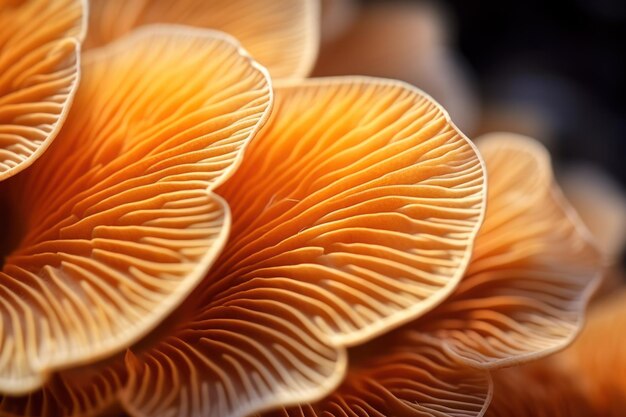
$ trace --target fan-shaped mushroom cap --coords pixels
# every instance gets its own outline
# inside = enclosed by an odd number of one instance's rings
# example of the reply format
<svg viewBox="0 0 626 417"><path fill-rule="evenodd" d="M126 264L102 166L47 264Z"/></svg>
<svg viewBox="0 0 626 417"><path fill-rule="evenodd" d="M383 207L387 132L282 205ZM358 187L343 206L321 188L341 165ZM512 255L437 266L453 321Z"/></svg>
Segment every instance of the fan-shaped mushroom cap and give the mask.
<svg viewBox="0 0 626 417"><path fill-rule="evenodd" d="M314 404L303 405L263 414L263 417L343 417L348 416L441 417L445 416L466 417L482 416L488 407L492 391L490 375L487 371L469 367L459 362L455 356L442 351L438 342L415 331L407 330L384 336L377 340L350 352L351 367L343 384L329 396Z"/></svg>
<svg viewBox="0 0 626 417"><path fill-rule="evenodd" d="M594 285L600 257L585 237L586 233L561 199L553 183L547 154L539 144L529 139L511 135L499 134L478 141L485 160L489 181L486 220L476 240L474 257L466 275L453 296L430 313L396 331L349 352L350 367L344 384L331 395L319 402L283 410L270 416L308 417L323 416L475 416L484 414L489 403L490 391L485 368L525 361L565 346L577 332L588 295ZM541 414L531 398L543 399L540 388L534 389L525 385L552 374L541 372L541 368L527 368L496 373L494 391L503 393L498 399L493 416L564 416L568 414ZM567 397L558 392L550 409ZM564 383L569 392L577 392L573 385ZM507 398L510 390L514 398ZM515 392L525 390L516 397Z"/></svg>
<svg viewBox="0 0 626 417"><path fill-rule="evenodd" d="M422 329L444 341L446 349L459 355L464 361L475 366L494 367L506 366L538 358L568 346L578 333L588 300L599 281L602 259L590 236L574 212L564 200L553 180L548 154L541 144L528 138L511 134L498 133L477 140L478 146L486 162L489 184L486 220L477 238L472 261L464 278L451 298L423 319Z"/></svg>
<svg viewBox="0 0 626 417"><path fill-rule="evenodd" d="M179 27L149 27L103 49L84 55L83 79L75 100L77 110L71 113L61 134L36 165L0 185L0 199L16 216L10 219L8 235L16 242L4 260L0 277L0 393L22 393L39 387L51 370L94 360L120 350L147 333L181 302L203 277L225 242L230 222L227 204L211 191L233 172L247 143L265 120L273 98L268 76L229 36L216 32Z"/></svg>
<svg viewBox="0 0 626 417"><path fill-rule="evenodd" d="M194 294L195 308L170 337L130 363L131 381L122 398L134 415L242 416L269 407L315 400L331 391L343 377L346 345L359 344L433 308L453 290L464 271L483 214L485 193L482 164L471 143L454 128L441 108L417 90L403 83L365 78L342 78L310 81L276 88L276 105L268 124L254 141L238 172L219 190L232 207L234 221L229 245L203 285Z"/></svg>
<svg viewBox="0 0 626 417"><path fill-rule="evenodd" d="M255 59L268 68L273 78L303 77L308 75L316 59L319 40L319 7L318 0L118 0L90 0L90 11L89 32L85 44L86 48L103 45L125 34L141 25L159 23L174 23L221 30L236 37Z"/></svg>
<svg viewBox="0 0 626 417"><path fill-rule="evenodd" d="M59 131L69 111L78 82L79 70L78 55L85 28L86 12L85 0L26 0L16 1L0 0L0 181L8 178L28 167L45 151Z"/></svg>

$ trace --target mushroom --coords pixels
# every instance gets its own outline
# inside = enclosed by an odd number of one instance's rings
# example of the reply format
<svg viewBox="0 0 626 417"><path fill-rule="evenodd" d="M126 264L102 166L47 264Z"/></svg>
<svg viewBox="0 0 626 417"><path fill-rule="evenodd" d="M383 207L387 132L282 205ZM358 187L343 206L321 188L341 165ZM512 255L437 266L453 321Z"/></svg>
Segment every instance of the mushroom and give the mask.
<svg viewBox="0 0 626 417"><path fill-rule="evenodd" d="M41 156L57 135L69 111L77 85L79 76L78 58L81 40L84 36L86 9L85 0L24 0L12 1L2 0L0 4L0 182L25 169Z"/></svg>
<svg viewBox="0 0 626 417"><path fill-rule="evenodd" d="M276 102L270 119L248 150L240 168L217 192L225 198L232 210L233 224L229 242L213 269L188 300L177 321L154 346L138 351L128 360L129 382L121 393L121 402L132 415L244 416L267 408L319 399L339 384L345 372L345 347L360 344L434 308L453 291L465 269L484 211L485 187L482 164L472 144L451 124L445 112L426 95L404 83L368 78L348 77L286 83L275 88Z"/></svg>
<svg viewBox="0 0 626 417"><path fill-rule="evenodd" d="M160 26L145 28L102 49L84 53L81 85L75 97L75 106L57 139L33 167L0 184L0 200L11 217L2 218L5 244L0 280L0 392L19 395L40 387L53 370L88 363L111 355L138 341L173 311L203 278L226 241L231 220L227 203L212 191L229 176L240 162L243 150L267 117L273 100L268 74L226 34L193 28Z"/></svg>
<svg viewBox="0 0 626 417"><path fill-rule="evenodd" d="M268 68L273 78L296 78L308 76L316 59L319 40L319 7L318 0L121 0L90 0L89 34L84 44L86 48L102 46L142 25L158 23L173 23L220 30L235 36L255 59Z"/></svg>
<svg viewBox="0 0 626 417"><path fill-rule="evenodd" d="M134 416L243 416L277 406L317 400L337 387L346 373L346 346L360 344L434 308L454 290L466 267L484 213L485 183L482 163L472 144L452 125L444 111L427 96L407 84L385 80L347 77L284 84L275 89L276 104L267 124L253 142L235 175L215 191L226 199L232 211L232 232L226 247L203 282L169 320L126 354L125 362L128 378L117 398L124 409ZM84 395L79 386L76 396Z"/></svg>
<svg viewBox="0 0 626 417"><path fill-rule="evenodd" d="M125 416L120 410L116 400L119 390L128 377L122 361L116 362L108 361L97 365L92 364L66 372L53 374L43 388L23 396L0 396L0 417L39 417L43 416L56 417L120 417Z"/></svg>
<svg viewBox="0 0 626 417"><path fill-rule="evenodd" d="M515 134L495 133L477 139L478 146L487 164L489 183L488 207L485 222L477 238L472 260L465 277L451 298L431 315L424 318L424 327L444 341L446 349L457 354L464 362L474 366L495 368L523 362L560 350L569 345L581 329L586 305L599 283L604 259L593 238L570 205L565 200L553 178L548 151L539 142Z"/></svg>
<svg viewBox="0 0 626 417"><path fill-rule="evenodd" d="M135 347L126 354L126 369L118 379L122 387L116 398L132 416L163 415L241 416L283 405L291 406L267 415L308 417L368 412L373 415L484 415L492 395L490 369L531 361L565 347L577 332L588 296L596 284L601 258L587 232L554 185L547 153L537 142L503 133L479 140L490 178L487 218L476 240L473 262L452 295L441 289L442 298L431 312L426 298L417 312L400 311L401 320L392 314L409 290L424 291L425 277L441 276L455 259L444 247L412 250L399 246L413 232L412 244L448 245L452 239L471 236L471 222L479 220L484 183L478 158L437 107L407 85L365 78L339 78L282 85L276 89L276 108L250 149L239 170L217 190L230 204L234 219L231 238L212 271L175 315L176 321L160 327L152 338L159 342ZM412 318L419 318L372 340L381 321L389 329ZM96 389L87 394L73 383L75 398L90 397ZM397 213L417 217L397 223ZM427 275L426 254L436 268ZM99 399L116 400L98 390ZM420 274L396 277L392 272ZM444 227L453 231L436 238ZM420 262L420 268L409 268L411 261Z"/></svg>
<svg viewBox="0 0 626 417"><path fill-rule="evenodd" d="M580 385L580 378L555 367L546 367L543 361L527 363L521 366L502 369L493 372L494 390L492 401L486 414L487 417L572 417L609 416L604 414L596 414L588 402Z"/></svg>
<svg viewBox="0 0 626 417"><path fill-rule="evenodd" d="M474 417L483 415L489 404L492 392L492 382L488 371L472 368L460 363L454 355L441 349L441 345L437 340L421 334L417 331L402 331L382 336L379 340L349 351L350 367L344 382L332 394L317 402L310 404L303 404L262 414L262 417L340 417L351 416L386 417L444 417Z"/></svg>
<svg viewBox="0 0 626 417"><path fill-rule="evenodd" d="M618 263L620 256L626 246L626 194L617 181L611 177L598 166L579 164L568 167L562 174L561 179L565 194L599 243L610 264Z"/></svg>
<svg viewBox="0 0 626 417"><path fill-rule="evenodd" d="M599 300L593 305L588 316L589 320L579 338L563 352L540 361L521 367L495 372L496 386L493 403L487 415L491 417L532 417L540 415L560 417L585 417L592 416L621 417L626 407L626 355L624 349L626 338L623 330L626 326L626 290L622 287L611 295Z"/></svg>
<svg viewBox="0 0 626 417"><path fill-rule="evenodd" d="M567 346L581 327L581 319L590 293L597 283L601 258L587 232L562 198L552 179L547 153L540 144L527 138L506 134L494 134L476 141L485 159L489 181L486 220L476 240L473 259L466 274L453 295L436 308L408 325L348 352L350 363L344 383L329 396L320 401L268 413L263 417L338 417L358 415L407 417L416 416L483 416L488 407L492 392L489 370L530 361ZM515 372L498 371L492 389L496 391L509 385L505 376ZM514 410L524 402L504 395L501 402L514 405L501 409ZM504 412L498 416L518 416ZM522 416L553 415L536 413Z"/></svg>
<svg viewBox="0 0 626 417"><path fill-rule="evenodd" d="M625 348L626 340L626 289L623 285L611 295L601 300L591 309L586 327L578 339L571 347L554 358L557 365L561 369L568 369L570 374L569 378L579 380L583 387L596 415L620 417L626 408L626 353Z"/></svg>

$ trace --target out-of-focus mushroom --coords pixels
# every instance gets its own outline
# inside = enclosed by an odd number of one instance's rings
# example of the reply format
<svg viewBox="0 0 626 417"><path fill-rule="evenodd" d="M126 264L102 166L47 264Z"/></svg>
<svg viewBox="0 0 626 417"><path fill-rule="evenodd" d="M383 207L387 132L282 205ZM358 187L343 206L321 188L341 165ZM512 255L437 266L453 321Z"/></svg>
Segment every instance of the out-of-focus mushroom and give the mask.
<svg viewBox="0 0 626 417"><path fill-rule="evenodd" d="M476 130L476 134L488 134L492 132L504 131L539 139L544 144L548 146L554 146L553 139L555 133L548 117L542 110L530 104L520 103L497 102L493 103L487 102L482 108L480 124Z"/></svg>
<svg viewBox="0 0 626 417"><path fill-rule="evenodd" d="M4 248L0 292L0 393L21 394L41 386L50 371L103 358L135 342L167 316L202 279L226 240L231 220L227 204L212 190L225 180L239 163L244 148L268 115L272 100L268 73L248 56L233 39L219 32L168 26L146 28L107 47L84 54L82 81L74 102L79 111L71 112L60 135L32 168L0 184L0 200L9 216L2 218Z"/></svg>
<svg viewBox="0 0 626 417"><path fill-rule="evenodd" d="M353 24L337 39L322 46L314 72L314 76L352 75L357 74L393 78L405 81L418 87L431 95L449 111L453 121L465 132L471 131L476 126L479 104L469 78L467 69L461 59L452 49L449 44L449 23L444 17L444 13L432 3L385 2L384 4L366 6L359 9Z"/></svg>
<svg viewBox="0 0 626 417"><path fill-rule="evenodd" d="M582 219L596 239L606 258L606 265L603 282L596 295L597 299L612 292L626 282L626 274L620 262L623 256L626 242L626 195L619 185L605 172L598 167L580 164L568 167L561 173L560 178L566 196L580 215Z"/></svg>
<svg viewBox="0 0 626 417"><path fill-rule="evenodd" d="M59 131L69 111L78 82L79 74L78 56L85 29L86 11L85 0L26 0L14 1L0 0L0 181L9 178L32 164L48 147Z"/></svg>
<svg viewBox="0 0 626 417"><path fill-rule="evenodd" d="M423 328L444 341L446 349L457 354L469 364L491 368L516 364L559 350L569 345L580 329L588 300L599 283L603 258L592 237L554 183L548 153L542 145L525 137L503 133L494 133L476 141L487 164L489 183L489 193L486 219L477 239L472 261L464 278L452 297L432 314L424 318Z"/></svg>
<svg viewBox="0 0 626 417"><path fill-rule="evenodd" d="M580 377L563 371L554 367L545 367L545 360L516 367L498 370L492 373L494 384L494 391L492 401L485 415L489 417L582 417L601 416L594 413L593 409L588 402L580 385Z"/></svg>
<svg viewBox="0 0 626 417"><path fill-rule="evenodd" d="M572 166L562 174L561 181L566 195L580 214L582 219L593 234L609 260L613 262L618 259L626 244L626 195L617 183L599 168L588 165Z"/></svg>
<svg viewBox="0 0 626 417"><path fill-rule="evenodd" d="M358 344L431 310L454 289L464 270L483 214L485 193L482 164L472 145L452 126L441 108L414 88L399 82L353 77L313 80L276 87L276 105L269 122L252 144L238 172L218 190L232 207L233 227L228 246L203 284L186 304L187 316L160 342L128 361L130 381L120 398L132 415L242 416L271 407L319 399L335 388L345 373L345 346Z"/></svg>
<svg viewBox="0 0 626 417"><path fill-rule="evenodd" d="M358 14L359 4L359 0L321 0L321 44L333 41L338 37L344 34L348 29Z"/></svg>
<svg viewBox="0 0 626 417"><path fill-rule="evenodd" d="M626 409L626 290L622 286L621 290L598 302L591 311L586 326L579 339L568 349L554 358L560 369L569 371L570 377L578 380L582 385L597 416L621 417Z"/></svg>
<svg viewBox="0 0 626 417"><path fill-rule="evenodd" d="M622 289L616 293L597 302L592 308L585 328L578 339L567 349L556 355L526 366L495 372L494 377L496 382L493 403L486 415L490 417L586 417L590 416L621 417L626 407L626 356L624 348L626 337L623 331L626 327L626 290Z"/></svg>
<svg viewBox="0 0 626 417"><path fill-rule="evenodd" d="M490 380L486 369L525 362L548 354L568 344L580 326L580 319L599 270L599 256L587 238L587 234L555 189L547 155L541 145L526 138L500 134L496 137L480 139L479 147L485 159L489 181L486 221L476 241L473 261L454 295L430 313L390 334L348 351L350 364L345 382L331 395L316 403L289 408L266 416L317 417L364 415L409 417L416 416L482 416L486 411L491 397ZM497 371L493 390L506 390L510 385L506 378L509 373ZM523 403L514 397L509 403L517 406ZM505 404L498 404L498 410L512 410ZM521 376L521 380L532 379L529 373ZM508 400L504 394L499 401L504 403ZM549 414L527 414L536 416Z"/></svg>
<svg viewBox="0 0 626 417"><path fill-rule="evenodd" d="M268 68L273 78L295 78L307 76L313 67L317 54L319 39L319 0L149 0L90 0L90 12L89 31L85 44L86 49L103 45L125 34L141 25L159 23L174 23L221 30L236 37L255 59Z"/></svg>

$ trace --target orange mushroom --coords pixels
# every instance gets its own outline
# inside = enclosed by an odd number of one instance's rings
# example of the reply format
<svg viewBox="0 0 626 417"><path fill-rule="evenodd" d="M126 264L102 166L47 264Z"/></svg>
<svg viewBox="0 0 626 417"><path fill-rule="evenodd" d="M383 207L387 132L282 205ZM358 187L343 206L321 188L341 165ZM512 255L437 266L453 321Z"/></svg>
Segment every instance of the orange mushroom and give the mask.
<svg viewBox="0 0 626 417"><path fill-rule="evenodd" d="M304 77L308 75L316 59L319 40L319 0L109 0L90 0L89 34L84 44L86 48L101 46L121 36L142 25L158 23L173 23L220 30L235 36L255 59L268 68L273 78L295 78Z"/></svg>
<svg viewBox="0 0 626 417"><path fill-rule="evenodd" d="M560 350L569 345L581 329L585 308L599 282L604 259L592 237L554 183L548 152L541 144L528 138L511 134L496 133L477 140L480 151L486 161L489 178L489 193L486 220L477 238L472 261L463 280L452 297L433 314L424 318L424 329L443 340L446 350L456 353L464 361L473 366L492 368L517 364Z"/></svg>
<svg viewBox="0 0 626 417"><path fill-rule="evenodd" d="M58 138L34 166L0 185L0 201L8 216L3 217L3 262L0 274L0 393L21 394L39 388L52 370L96 361L131 345L162 321L204 277L226 240L230 224L229 206L212 191L234 171L248 142L264 122L271 107L272 95L268 74L249 57L232 38L218 32L167 26L146 28L103 49L91 51L83 56L82 81L75 99L75 107Z"/></svg>
<svg viewBox="0 0 626 417"><path fill-rule="evenodd" d="M575 165L564 172L561 178L565 194L599 243L609 262L615 264L626 246L626 194L618 183L600 168L592 165Z"/></svg>
<svg viewBox="0 0 626 417"><path fill-rule="evenodd" d="M500 135L480 141L490 175L489 204L486 223L478 234L485 210L486 187L483 165L472 144L451 123L445 112L420 91L399 82L354 77L286 83L276 89L276 110L270 115L273 97L267 74L226 34L165 25L147 28L85 55L82 86L62 132L34 167L0 184L0 208L8 220L0 247L0 392L16 395L44 387L24 397L0 397L0 415L85 416L115 410L117 403L133 416L243 416L279 407L272 415L310 417L321 415L482 416L492 397L491 369L526 362L565 348L577 333L587 300L595 287L601 258L584 228L554 186L546 151L527 139ZM169 16L177 22L213 26L200 18L206 4L116 2L100 3L99 16L124 16L118 21L102 19L101 33L105 43L137 26ZM277 77L302 76L307 54L273 60L251 41L243 40ZM134 344L123 361L117 356L83 374L80 368L48 378L51 372L104 359ZM268 122L242 159L242 153L269 116Z"/></svg>
<svg viewBox="0 0 626 417"><path fill-rule="evenodd" d="M621 417L626 407L626 354L624 348L626 338L623 330L626 326L626 290L622 288L612 295L597 301L590 311L589 320L579 338L569 348L558 354L527 366L501 371L495 374L497 383L493 403L487 415L491 417L533 417L537 416L574 417L600 416L607 417Z"/></svg>
<svg viewBox="0 0 626 417"><path fill-rule="evenodd" d="M349 350L350 366L344 381L331 395L315 403L295 406L262 414L263 417L343 417L347 416L388 417L471 417L482 416L487 409L492 393L492 382L488 371L469 367L458 361L455 356L442 350L438 340L423 335L418 331L405 330L380 337L377 341Z"/></svg>
<svg viewBox="0 0 626 417"><path fill-rule="evenodd" d="M546 355L569 344L580 327L580 322L590 291L595 287L600 266L600 257L587 233L553 184L547 154L540 144L525 138L502 133L478 141L479 148L485 159L489 181L486 220L477 238L472 263L453 295L434 310L402 328L348 352L350 364L344 383L329 396L317 402L268 413L265 417L395 416L399 417L426 416L482 416L488 408L492 391L489 369L526 362ZM513 410L525 402L504 395L495 407L499 410ZM495 391L511 385L507 371L498 371L493 385ZM522 380L532 380L529 373ZM534 416L559 414L527 414ZM504 413L497 416L516 416Z"/></svg>
<svg viewBox="0 0 626 417"><path fill-rule="evenodd" d="M590 312L588 322L580 337L571 347L554 358L558 368L569 370L570 378L574 378L580 382L596 414L609 417L620 417L626 409L626 331L626 289L622 287L609 297L601 300Z"/></svg>
<svg viewBox="0 0 626 417"><path fill-rule="evenodd" d="M546 367L543 360L516 367L493 371L494 391L492 401L486 414L487 417L592 417L607 416L603 414L596 414L588 402L580 386L580 377L553 367Z"/></svg>
<svg viewBox="0 0 626 417"><path fill-rule="evenodd" d="M276 88L276 108L235 175L217 190L233 207L233 235L215 267L171 322L151 337L162 340L152 347L145 343L126 355L126 369L112 382L110 372L86 389L74 383L61 382L73 398L89 398L81 403L97 404L101 409L117 400L132 416L163 415L241 416L278 406L306 402L310 403L270 412L269 416L315 417L320 415L481 416L486 412L493 391L489 369L530 361L565 347L576 334L588 296L596 284L601 259L587 233L554 186L547 155L540 145L525 138L501 135L479 141L491 181L486 222L477 237L472 265L454 293L429 313L428 300L418 312L401 312L397 323L424 314L420 318L347 352L343 346L360 343L376 334L377 320L392 328L393 309L412 288L416 295L436 281L422 279L440 276L455 260L444 252L451 240L471 235L471 223L480 216L482 181L480 164L469 145L450 127L437 108L408 87L372 79L323 80ZM32 397L30 402L5 399L3 408L48 410ZM400 250L410 223L418 227L411 244L435 246ZM425 271L428 254L435 270L393 279L392 271ZM395 229L397 213L421 216ZM506 370L495 373L496 391ZM362 105L367 100L376 100L377 109ZM445 238L432 234L450 228ZM420 269L409 268L411 260L419 263ZM117 396L109 394L121 385Z"/></svg>
<svg viewBox="0 0 626 417"><path fill-rule="evenodd" d="M232 210L233 225L229 244L204 281L171 319L126 355L128 379L119 394L119 402L131 415L243 416L272 407L322 398L341 382L346 368L346 346L359 344L434 308L454 290L466 266L484 212L485 184L482 163L471 143L456 130L440 107L413 87L397 82L364 78L338 78L280 86L276 90L276 106L265 128L258 134L236 174L215 192L225 197ZM6 401L18 409L26 404ZM77 397L84 393L72 385Z"/></svg>
<svg viewBox="0 0 626 417"><path fill-rule="evenodd" d="M267 125L253 142L237 173L217 191L227 199L233 214L233 229L227 247L201 287L196 290L177 324L160 343L128 360L129 382L121 394L121 402L134 415L244 416L263 409L317 399L327 394L341 381L345 370L345 347L361 343L431 310L453 291L464 270L483 214L485 193L482 164L472 145L455 129L442 109L419 91L403 83L352 77L312 80L276 87L276 105Z"/></svg>
<svg viewBox="0 0 626 417"><path fill-rule="evenodd" d="M0 180L4 180L18 173L33 163L42 154L55 138L68 114L78 82L79 74L79 49L85 30L86 9L85 0L20 0L14 1L0 0Z"/></svg>
<svg viewBox="0 0 626 417"><path fill-rule="evenodd" d="M491 180L487 220L477 238L473 263L458 288L484 211L485 185L482 165L471 144L453 127L442 110L418 91L401 83L365 78L341 78L280 85L276 90L276 107L234 176L215 191L228 201L233 213L232 236L212 270L183 306L148 339L126 354L126 369L100 377L98 386L60 380L66 397L79 398L62 415L91 411L84 403L102 410L117 400L132 415L242 416L274 407L309 402L277 413L310 417L325 412L334 415L363 412L398 415L483 415L490 398L491 384L487 369L531 360L567 346L576 333L587 298L594 287L601 259L583 228L553 185L546 153L538 145L521 138L490 138L481 142ZM56 409L32 396L25 400L3 399L4 409L36 409L46 416ZM352 366L347 370L346 348L366 342L376 336L380 338L349 351ZM420 317L390 334L384 332ZM51 393L55 387L49 384L42 393Z"/></svg>

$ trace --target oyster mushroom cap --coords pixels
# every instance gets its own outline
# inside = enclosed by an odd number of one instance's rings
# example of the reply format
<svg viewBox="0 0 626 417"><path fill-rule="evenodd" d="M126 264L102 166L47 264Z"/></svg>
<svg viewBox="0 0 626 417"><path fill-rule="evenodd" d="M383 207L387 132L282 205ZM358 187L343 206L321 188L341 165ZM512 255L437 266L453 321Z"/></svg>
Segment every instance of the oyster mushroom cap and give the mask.
<svg viewBox="0 0 626 417"><path fill-rule="evenodd" d="M516 367L494 373L495 404L490 405L491 391L489 369L528 361L548 354L567 345L578 330L589 293L595 285L600 257L575 218L556 197L547 154L539 144L528 138L506 134L495 134L477 141L485 159L489 181L486 219L476 240L474 258L463 279L451 297L432 311L401 328L348 351L350 364L343 384L330 395L320 401L280 410L263 416L301 417L361 415L391 416L479 416L483 415L518 416L555 415L592 415L584 399L576 397L576 405L569 404L568 395L581 395L582 391L569 380L580 381L576 372L564 373L555 367L533 366ZM573 363L585 363L584 357L575 357ZM574 345L560 355L574 351ZM549 386L539 385L546 378Z"/></svg>
<svg viewBox="0 0 626 417"><path fill-rule="evenodd" d="M85 44L85 49L104 45L142 25L160 23L173 23L220 30L236 37L255 59L268 68L273 78L297 78L307 76L311 70L317 55L319 40L320 13L318 0L150 0L91 0L89 31Z"/></svg>
<svg viewBox="0 0 626 417"><path fill-rule="evenodd" d="M473 257L465 276L451 297L442 305L423 319L422 329L443 341L445 348L472 366L494 368L513 365L533 360L565 348L572 342L581 329L587 303L599 283L603 262L603 257L590 234L565 200L553 179L548 152L540 143L526 137L505 133L494 133L478 139L478 146L485 160L489 182L486 218L476 240Z"/></svg>
<svg viewBox="0 0 626 417"><path fill-rule="evenodd" d="M301 282L312 284L322 292L310 295L327 307L309 310L320 335L335 345L349 346L359 344L430 310L446 298L460 280L469 261L475 237L483 220L486 194L482 161L470 141L455 127L444 110L425 93L403 82L365 77L336 77L277 84L277 103L275 112L246 157L240 171L219 189L234 211L233 236L220 265L211 275L224 277L205 289L205 296L233 296L247 286L255 287L252 277L269 278L261 281L274 288L273 276L290 278L281 288Z"/></svg>
<svg viewBox="0 0 626 417"><path fill-rule="evenodd" d="M41 156L57 135L66 118L78 84L80 47L86 28L86 0L25 0L13 2L2 0L0 4L0 180L4 180L25 169Z"/></svg>
<svg viewBox="0 0 626 417"><path fill-rule="evenodd" d="M202 279L226 241L230 224L228 205L212 191L231 174L240 162L244 148L265 121L273 98L268 74L230 37L220 32L172 26L147 27L100 50L91 51L84 55L83 78L75 100L77 111L71 113L58 139L32 168L0 184L0 199L10 212L19 214L6 225L15 236L14 245L4 255L0 281L0 393L22 394L40 387L51 371L98 360L131 345L164 319Z"/></svg>
<svg viewBox="0 0 626 417"><path fill-rule="evenodd" d="M371 78L349 77L288 83L276 87L276 104L269 120L247 152L239 171L218 189L233 211L233 226L230 241L205 281L192 295L175 326L170 327L160 343L139 351L128 365L131 379L120 398L132 415L242 416L283 405L319 400L333 390L345 375L345 346L360 344L432 309L454 290L464 271L483 215L485 190L482 162L471 143L452 125L445 112L425 94L404 83Z"/></svg>
<svg viewBox="0 0 626 417"><path fill-rule="evenodd" d="M241 416L284 405L317 401L336 389L347 372L346 344L358 344L432 308L452 290L463 272L484 209L485 187L482 164L471 143L456 130L441 109L426 96L406 84L377 79L348 77L329 80L312 80L299 85L277 87L277 106L264 130L257 137L237 173L217 190L234 207L232 244L203 283L173 315L173 321L160 327L150 337L157 345L145 341L130 350L125 361L128 378L118 396L121 403L131 415ZM472 394L443 392L440 405L478 416L490 392L486 371L467 368L413 331L400 340L421 345L412 355L397 342L394 357L380 359L380 376L399 368L414 376L430 372L438 382L428 392L401 381L391 390L407 392L406 399L393 402L401 405L439 391L435 387L472 385ZM76 383L66 389L98 406L98 399L110 399L109 390L75 390ZM439 406L431 403L423 408L434 410ZM406 358L412 361L407 367L400 359Z"/></svg>

